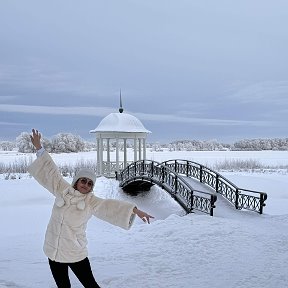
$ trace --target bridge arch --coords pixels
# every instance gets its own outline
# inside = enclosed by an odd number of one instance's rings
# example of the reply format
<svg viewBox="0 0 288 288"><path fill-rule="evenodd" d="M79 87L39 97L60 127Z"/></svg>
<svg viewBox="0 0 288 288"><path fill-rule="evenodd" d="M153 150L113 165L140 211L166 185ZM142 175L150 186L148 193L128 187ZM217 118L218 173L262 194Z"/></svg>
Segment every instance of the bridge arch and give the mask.
<svg viewBox="0 0 288 288"><path fill-rule="evenodd" d="M120 181L119 185L123 190L131 193L131 191L143 191L142 188L149 190L152 185L156 184L167 192L187 213L191 213L194 209L209 214L213 217L213 210L218 196L207 192L196 190L180 175L179 175L168 167L156 161L148 160L140 160L131 164L118 174L116 172L116 179Z"/></svg>

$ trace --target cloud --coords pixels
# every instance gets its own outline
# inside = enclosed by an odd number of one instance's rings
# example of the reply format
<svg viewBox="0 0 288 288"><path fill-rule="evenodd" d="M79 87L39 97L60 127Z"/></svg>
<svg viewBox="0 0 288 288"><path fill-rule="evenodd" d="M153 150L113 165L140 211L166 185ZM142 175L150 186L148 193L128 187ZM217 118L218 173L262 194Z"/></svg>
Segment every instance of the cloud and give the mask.
<svg viewBox="0 0 288 288"><path fill-rule="evenodd" d="M105 116L110 113L115 112L115 108L105 107L80 107L76 106L70 107L46 106L40 106L20 105L0 104L0 111L14 113L19 113L38 114L61 115L73 115L96 116Z"/></svg>
<svg viewBox="0 0 288 288"><path fill-rule="evenodd" d="M81 73L77 71L71 71L63 70L59 67L48 62L42 59L35 58L28 58L24 63L20 63L16 65L12 64L6 65L0 63L0 85L9 86L10 92L18 88L22 93L24 95L29 95L34 91L41 91L42 94L47 93L64 93L75 94L85 96L97 95L97 97L101 96L96 91L95 87L83 80Z"/></svg>
<svg viewBox="0 0 288 288"><path fill-rule="evenodd" d="M0 104L0 111L14 113L42 114L57 115L74 115L93 116L104 117L111 113L115 112L115 108L105 107L66 107L44 106L13 105L4 104ZM262 126L268 126L272 125L272 121L252 121L227 119L207 118L183 117L175 115L167 114L160 114L138 113L130 113L141 120L158 122L187 123L194 123L203 125L218 126L239 126L243 125Z"/></svg>
<svg viewBox="0 0 288 288"><path fill-rule="evenodd" d="M29 62L25 64L21 64L13 65L14 64L6 65L1 64L0 83L6 84L10 84L23 87L48 87L52 86L61 87L67 84L65 79L67 72L65 74L58 71L55 67L51 67L51 64L44 65L40 60L38 63L27 61Z"/></svg>
<svg viewBox="0 0 288 288"><path fill-rule="evenodd" d="M288 81L269 81L265 82L257 83L239 89L238 91L228 96L227 98L238 101L240 103L246 104L253 103L258 103L277 105L281 106L284 105L288 105Z"/></svg>
<svg viewBox="0 0 288 288"><path fill-rule="evenodd" d="M257 126L271 126L273 122L269 121L254 121L226 119L208 118L183 117L175 115L167 114L152 114L134 113L133 115L137 117L142 120L151 121L165 122L180 123L192 124L192 123L201 125L218 126L240 126L244 125Z"/></svg>
<svg viewBox="0 0 288 288"><path fill-rule="evenodd" d="M17 96L0 95L0 100L3 101L8 101L13 100L17 98Z"/></svg>
<svg viewBox="0 0 288 288"><path fill-rule="evenodd" d="M22 123L17 123L19 122L15 123L17 122L6 122L0 121L0 126L26 126L26 124Z"/></svg>

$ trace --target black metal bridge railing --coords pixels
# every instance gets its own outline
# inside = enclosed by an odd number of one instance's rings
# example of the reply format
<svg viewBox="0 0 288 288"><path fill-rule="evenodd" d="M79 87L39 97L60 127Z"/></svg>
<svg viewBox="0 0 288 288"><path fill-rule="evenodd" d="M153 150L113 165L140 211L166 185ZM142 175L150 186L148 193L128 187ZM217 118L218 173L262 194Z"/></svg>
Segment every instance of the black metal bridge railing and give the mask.
<svg viewBox="0 0 288 288"><path fill-rule="evenodd" d="M267 198L267 194L263 192L256 191L244 189L238 187L227 179L218 173L213 170L198 163L192 161L186 160L170 160L160 163L174 171L178 174L197 179L202 183L204 183L208 185L224 197L238 209L245 209L257 212L261 214L263 213L263 209L265 205L265 201Z"/></svg>
<svg viewBox="0 0 288 288"><path fill-rule="evenodd" d="M213 217L213 211L217 197L216 195L206 192L193 189L184 179L184 178L168 166L173 168L170 164L168 165L150 160L139 160L131 164L119 173L116 173L116 179L120 181L119 186L123 188L123 190L128 190L132 185L133 189L146 186L149 187L156 184L168 192L182 207L187 213L191 213L194 209L211 215Z"/></svg>

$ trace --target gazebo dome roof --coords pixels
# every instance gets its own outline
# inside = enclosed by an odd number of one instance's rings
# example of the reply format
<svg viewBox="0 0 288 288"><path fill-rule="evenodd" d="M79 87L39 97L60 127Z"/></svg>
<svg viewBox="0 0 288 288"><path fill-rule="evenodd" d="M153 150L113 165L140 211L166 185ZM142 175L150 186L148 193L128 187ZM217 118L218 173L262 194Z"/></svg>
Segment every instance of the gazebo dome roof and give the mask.
<svg viewBox="0 0 288 288"><path fill-rule="evenodd" d="M132 115L125 113L111 113L105 117L94 130L90 130L90 133L105 132L122 132L147 133L151 133L151 131L147 130L144 126L139 119Z"/></svg>

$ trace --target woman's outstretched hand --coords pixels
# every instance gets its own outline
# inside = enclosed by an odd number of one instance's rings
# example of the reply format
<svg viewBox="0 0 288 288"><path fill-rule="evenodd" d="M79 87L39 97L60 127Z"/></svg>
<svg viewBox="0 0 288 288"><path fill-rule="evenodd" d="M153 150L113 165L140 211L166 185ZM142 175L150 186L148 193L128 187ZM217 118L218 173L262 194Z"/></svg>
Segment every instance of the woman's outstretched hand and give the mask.
<svg viewBox="0 0 288 288"><path fill-rule="evenodd" d="M154 218L154 217L150 215L145 212L140 210L136 207L134 207L133 212L134 213L140 218L144 221L143 222L150 224L150 218Z"/></svg>
<svg viewBox="0 0 288 288"><path fill-rule="evenodd" d="M41 133L38 132L40 131L33 129L32 130L32 135L30 135L30 138L32 143L36 149L37 150L41 149L42 148L41 141L40 142L41 138Z"/></svg>

